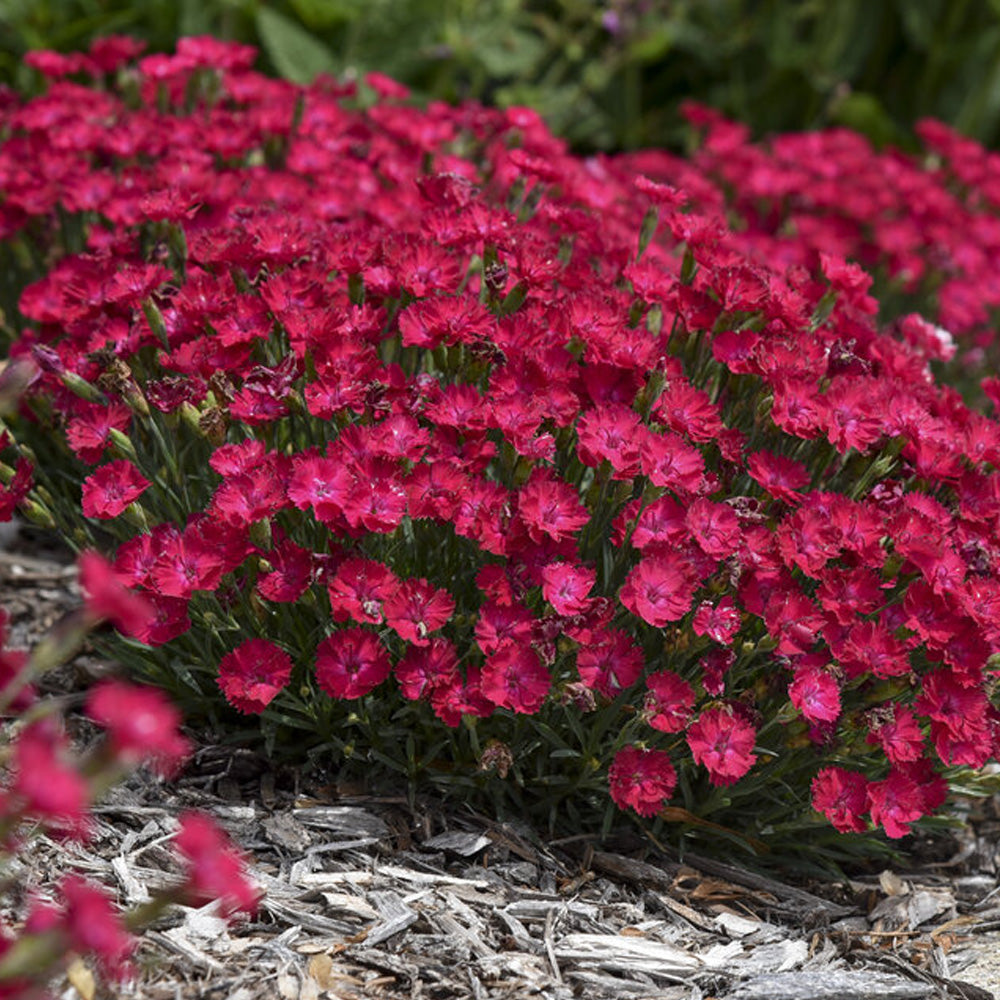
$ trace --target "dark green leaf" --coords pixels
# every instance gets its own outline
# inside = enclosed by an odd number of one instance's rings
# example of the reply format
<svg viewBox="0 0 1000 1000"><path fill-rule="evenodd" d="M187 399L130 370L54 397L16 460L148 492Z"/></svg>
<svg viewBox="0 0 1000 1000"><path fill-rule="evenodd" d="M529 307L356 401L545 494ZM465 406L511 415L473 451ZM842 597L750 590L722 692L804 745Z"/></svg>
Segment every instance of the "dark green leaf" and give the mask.
<svg viewBox="0 0 1000 1000"><path fill-rule="evenodd" d="M256 24L262 47L278 71L292 81L304 84L309 83L319 74L337 72L337 62L332 52L321 42L297 23L268 7L260 7L256 13Z"/></svg>

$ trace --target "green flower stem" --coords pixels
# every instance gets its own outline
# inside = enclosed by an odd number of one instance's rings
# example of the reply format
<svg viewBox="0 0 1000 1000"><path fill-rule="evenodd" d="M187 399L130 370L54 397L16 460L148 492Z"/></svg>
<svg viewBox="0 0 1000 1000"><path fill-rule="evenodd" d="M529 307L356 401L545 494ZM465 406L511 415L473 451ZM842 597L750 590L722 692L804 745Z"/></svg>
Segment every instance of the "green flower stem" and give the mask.
<svg viewBox="0 0 1000 1000"><path fill-rule="evenodd" d="M50 972L66 952L66 936L59 930L51 930L43 933L23 936L0 958L0 983L19 979L40 977Z"/></svg>
<svg viewBox="0 0 1000 1000"><path fill-rule="evenodd" d="M81 608L66 616L38 642L21 668L0 693L0 715L6 711L23 688L31 679L68 661L82 648L88 632L93 623Z"/></svg>

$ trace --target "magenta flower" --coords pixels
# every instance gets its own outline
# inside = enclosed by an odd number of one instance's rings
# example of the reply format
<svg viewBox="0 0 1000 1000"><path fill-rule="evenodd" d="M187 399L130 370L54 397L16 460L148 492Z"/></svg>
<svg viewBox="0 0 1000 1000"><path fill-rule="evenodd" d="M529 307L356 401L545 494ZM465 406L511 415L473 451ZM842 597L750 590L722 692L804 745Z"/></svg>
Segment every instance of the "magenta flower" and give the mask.
<svg viewBox="0 0 1000 1000"><path fill-rule="evenodd" d="M863 775L838 767L827 767L818 773L812 783L812 807L824 815L839 832L864 832L868 825L863 815L868 809L867 782Z"/></svg>
<svg viewBox="0 0 1000 1000"><path fill-rule="evenodd" d="M81 554L78 560L81 587L84 593L86 611L94 619L100 620L107 619L124 634L135 637L146 630L154 614L153 608L146 599L130 589L122 579L118 572L96 552L90 551Z"/></svg>
<svg viewBox="0 0 1000 1000"><path fill-rule="evenodd" d="M678 675L668 671L662 671L646 677L647 693L644 709L644 715L652 728L665 732L682 732L687 725L695 702L695 694L690 684Z"/></svg>
<svg viewBox="0 0 1000 1000"><path fill-rule="evenodd" d="M720 644L727 645L731 642L740 629L742 618L731 597L727 595L714 606L708 602L702 602L696 611L692 621L692 628L696 635L706 635Z"/></svg>
<svg viewBox="0 0 1000 1000"><path fill-rule="evenodd" d="M544 473L536 473L520 491L517 498L518 510L533 540L538 541L544 536L557 540L571 537L588 523L589 516L575 489L566 483Z"/></svg>
<svg viewBox="0 0 1000 1000"><path fill-rule="evenodd" d="M488 658L482 670L481 688L482 694L496 705L524 714L534 714L541 708L551 685L551 677L532 648L511 644L506 644Z"/></svg>
<svg viewBox="0 0 1000 1000"><path fill-rule="evenodd" d="M841 710L840 686L830 672L817 665L807 664L796 669L793 681L789 686L789 697L793 705L812 723L833 722L839 717Z"/></svg>
<svg viewBox="0 0 1000 1000"><path fill-rule="evenodd" d="M151 483L143 477L133 464L126 460L118 460L103 465L84 480L82 490L82 511L87 518L110 519L119 515L148 489Z"/></svg>
<svg viewBox="0 0 1000 1000"><path fill-rule="evenodd" d="M668 755L663 751L626 747L618 752L609 768L608 777L610 792L615 804L621 809L631 808L641 816L649 817L655 816L674 792L677 782L676 773Z"/></svg>
<svg viewBox="0 0 1000 1000"><path fill-rule="evenodd" d="M581 647L577 654L577 669L583 683L608 698L614 698L635 683L643 669L644 657L642 649L624 631L607 629L598 633L593 641Z"/></svg>
<svg viewBox="0 0 1000 1000"><path fill-rule="evenodd" d="M394 630L400 637L417 646L427 645L430 641L429 634L444 626L455 610L455 601L446 590L434 588L425 579L408 579L394 589L384 602L383 609L386 624Z"/></svg>
<svg viewBox="0 0 1000 1000"><path fill-rule="evenodd" d="M619 594L619 599L624 607L654 627L661 627L684 616L691 606L694 586L693 575L687 562L673 553L643 559L631 570Z"/></svg>
<svg viewBox="0 0 1000 1000"><path fill-rule="evenodd" d="M93 952L104 970L114 977L124 976L127 971L127 962L136 942L126 929L111 901L104 891L79 875L71 874L61 879L60 890L66 902L63 926L73 949L84 954Z"/></svg>
<svg viewBox="0 0 1000 1000"><path fill-rule="evenodd" d="M900 838L910 833L910 825L924 814L922 797L918 783L901 771L893 770L884 780L870 783L867 788L868 800L872 821L883 828L887 836L894 839Z"/></svg>
<svg viewBox="0 0 1000 1000"><path fill-rule="evenodd" d="M331 698L348 700L360 698L382 683L390 675L391 665L388 656L375 635L360 627L351 627L336 631L321 642L316 653L316 675L319 685Z"/></svg>
<svg viewBox="0 0 1000 1000"><path fill-rule="evenodd" d="M545 598L560 615L569 616L583 613L592 603L588 596L596 581L596 571L588 567L559 562L547 565L542 570L542 591Z"/></svg>
<svg viewBox="0 0 1000 1000"><path fill-rule="evenodd" d="M772 496L788 503L796 503L802 499L801 490L808 486L810 479L808 471L802 464L787 458L767 452L755 452L748 457L747 466L750 476L765 490Z"/></svg>
<svg viewBox="0 0 1000 1000"><path fill-rule="evenodd" d="M98 462L108 444L111 430L125 431L132 419L132 411L123 403L114 400L106 406L81 400L76 406L76 414L68 423L65 431L67 442L80 459L89 464Z"/></svg>
<svg viewBox="0 0 1000 1000"><path fill-rule="evenodd" d="M196 903L220 900L227 911L240 910L252 915L257 909L260 893L246 878L244 860L230 843L229 839L211 818L195 812L185 812L179 817L180 829L174 840L175 846L187 863L189 885Z"/></svg>
<svg viewBox="0 0 1000 1000"><path fill-rule="evenodd" d="M716 706L705 710L687 730L687 741L695 762L704 765L708 771L711 783L715 785L731 785L749 771L757 757L752 751L757 737L752 725L727 706Z"/></svg>
<svg viewBox="0 0 1000 1000"><path fill-rule="evenodd" d="M160 691L139 687L111 679L99 685L89 693L87 701L87 716L107 731L111 746L117 756L126 761L150 760L160 772L169 776L177 771L190 751L189 743L179 732L181 717L179 712Z"/></svg>
<svg viewBox="0 0 1000 1000"><path fill-rule="evenodd" d="M244 642L223 657L219 664L218 684L230 705L245 714L260 714L290 680L293 664L289 655L271 642L261 639L251 639Z"/></svg>
<svg viewBox="0 0 1000 1000"><path fill-rule="evenodd" d="M52 718L35 721L19 734L14 745L13 757L14 775L11 788L14 799L26 813L56 830L82 839L88 834L90 827L87 811L89 807L90 789L82 775L68 763L68 743Z"/></svg>

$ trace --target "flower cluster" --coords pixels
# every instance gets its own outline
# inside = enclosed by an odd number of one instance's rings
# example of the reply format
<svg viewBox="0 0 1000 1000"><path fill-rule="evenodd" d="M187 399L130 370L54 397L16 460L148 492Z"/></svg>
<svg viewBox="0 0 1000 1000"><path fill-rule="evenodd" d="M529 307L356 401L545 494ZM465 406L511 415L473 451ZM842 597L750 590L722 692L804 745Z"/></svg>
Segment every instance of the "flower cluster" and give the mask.
<svg viewBox="0 0 1000 1000"><path fill-rule="evenodd" d="M599 727L614 802L650 817L680 788L697 814L700 788L780 780L844 831L879 827L895 838L941 806L949 767L980 767L997 753L1000 716L989 698L1000 637L1000 426L934 379L934 328L916 316L898 332L878 325L870 278L823 227L726 229L722 201L697 160L683 169L659 153L576 159L529 110L410 105L405 89L378 75L357 86L323 79L304 89L250 71L251 53L207 39L186 39L175 55L147 57L96 91L57 65L47 95L0 111L0 230L11 244L45 249L48 271L24 289L18 304L26 323L10 352L31 380L27 407L11 423L17 455L59 453L78 478L26 470L0 465L11 507L33 503L72 533L92 526L117 539L114 571L155 613L126 631L193 677L208 666L212 692L243 714L353 718L367 701L422 705L443 722L506 735L511 716L545 714L546 732L585 733L592 710L618 718ZM713 118L710 149L721 172L725 131Z"/></svg>
<svg viewBox="0 0 1000 1000"><path fill-rule="evenodd" d="M58 717L32 687L31 679L60 661L82 641L88 630L108 620L128 632L152 613L143 600L118 581L113 570L96 552L82 555L80 568L86 603L30 654L5 649L5 621L0 622L0 704L6 714L17 717L4 741L4 769L0 777L0 872L40 834L86 841L91 834L90 808L97 796L138 765L149 765L165 776L175 773L189 753L188 741L179 733L180 714L160 692L112 679L101 682L87 693L85 715L105 733L104 741L82 757L74 753ZM181 815L175 845L187 873L183 884L154 896L137 910L121 914L106 891L77 873L65 874L54 886L28 886L9 875L7 888L29 895L27 910L15 927L0 920L0 996L38 997L70 954L92 957L106 975L120 980L131 975L130 958L136 942L132 932L142 928L173 902L199 903L218 899L227 911L256 909L256 892L244 876L241 859L212 820L200 813Z"/></svg>
<svg viewBox="0 0 1000 1000"><path fill-rule="evenodd" d="M997 365L994 326L1000 306L1000 288L992 264L1000 248L1000 156L938 121L924 120L916 127L924 152L875 151L864 136L844 128L779 135L759 144L751 141L748 128L693 102L685 108L686 117L702 138L698 150L689 160L651 151L638 154L627 161L635 169L661 181L681 186L699 210L734 227L733 241L749 258L785 268L806 268L816 279L851 285L860 304L894 324L894 333L932 361L955 361L954 377L961 380L969 370L982 376ZM878 300L865 294L871 282L866 274L841 266L845 258L859 263L877 280Z"/></svg>

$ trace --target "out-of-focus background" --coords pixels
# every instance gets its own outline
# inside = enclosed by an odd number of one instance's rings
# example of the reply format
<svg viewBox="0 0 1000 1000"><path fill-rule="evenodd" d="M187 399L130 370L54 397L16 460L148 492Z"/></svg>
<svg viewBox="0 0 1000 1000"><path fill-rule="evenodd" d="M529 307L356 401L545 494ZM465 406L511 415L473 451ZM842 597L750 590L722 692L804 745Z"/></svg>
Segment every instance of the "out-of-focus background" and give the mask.
<svg viewBox="0 0 1000 1000"><path fill-rule="evenodd" d="M256 45L261 69L305 83L318 74L384 72L411 86L419 97L450 100L473 98L500 105L525 104L535 108L580 151L681 145L686 132L677 109L687 98L707 103L748 125L754 135L843 124L864 133L877 145L911 146L913 122L924 116L938 117L990 147L1000 138L1000 0L582 0L0 0L0 82L30 90L39 84L21 58L30 49L80 50L98 36L121 32L146 40L151 51L171 50L180 35L208 34Z"/></svg>

